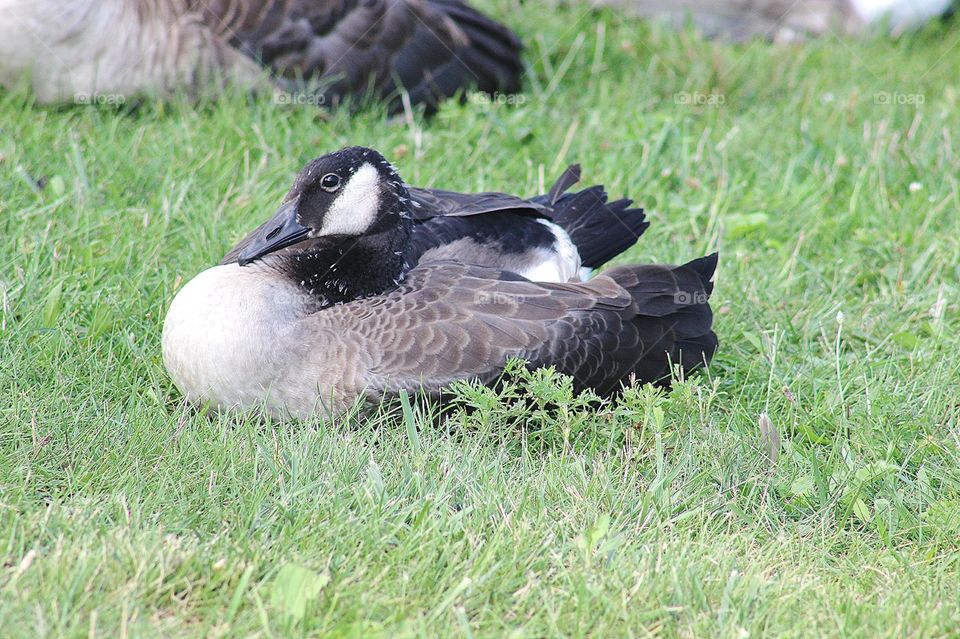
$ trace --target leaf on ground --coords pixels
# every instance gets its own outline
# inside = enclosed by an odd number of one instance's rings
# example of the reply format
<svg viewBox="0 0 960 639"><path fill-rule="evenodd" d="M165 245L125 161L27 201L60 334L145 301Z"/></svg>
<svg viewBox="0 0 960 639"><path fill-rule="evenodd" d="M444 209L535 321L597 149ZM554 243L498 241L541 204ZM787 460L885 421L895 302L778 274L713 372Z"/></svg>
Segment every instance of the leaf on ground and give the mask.
<svg viewBox="0 0 960 639"><path fill-rule="evenodd" d="M815 484L812 478L808 475L802 475L794 479L790 487L790 492L795 498L799 498L805 500L814 495L815 489Z"/></svg>
<svg viewBox="0 0 960 639"><path fill-rule="evenodd" d="M914 333L909 331L901 331L893 335L892 338L895 343L906 350L911 351L916 349L920 342L920 337Z"/></svg>
<svg viewBox="0 0 960 639"><path fill-rule="evenodd" d="M779 432L773 424L767 413L761 413L758 421L761 435L766 452L768 461L771 467L775 465L778 458L781 442L781 438Z"/></svg>
<svg viewBox="0 0 960 639"><path fill-rule="evenodd" d="M853 505L853 512L856 517L864 523L869 523L872 517L871 513L869 508L863 499L857 499Z"/></svg>
<svg viewBox="0 0 960 639"><path fill-rule="evenodd" d="M769 216L764 213L754 213L748 214L738 213L727 216L725 220L725 224L728 237L735 238L747 235L753 231L760 229L766 226L769 220Z"/></svg>
<svg viewBox="0 0 960 639"><path fill-rule="evenodd" d="M271 605L276 609L282 612L284 616L294 621L300 621L305 617L308 604L317 597L329 581L329 575L325 573L318 573L308 568L293 564L286 564L279 571L274 580L271 593Z"/></svg>
<svg viewBox="0 0 960 639"><path fill-rule="evenodd" d="M66 185L65 181L63 177L59 175L55 175L49 180L48 185L55 196L59 196L63 195L66 191Z"/></svg>
<svg viewBox="0 0 960 639"><path fill-rule="evenodd" d="M62 311L62 301L63 283L61 281L51 288L46 297L43 308L42 315L42 320L44 328L53 328Z"/></svg>

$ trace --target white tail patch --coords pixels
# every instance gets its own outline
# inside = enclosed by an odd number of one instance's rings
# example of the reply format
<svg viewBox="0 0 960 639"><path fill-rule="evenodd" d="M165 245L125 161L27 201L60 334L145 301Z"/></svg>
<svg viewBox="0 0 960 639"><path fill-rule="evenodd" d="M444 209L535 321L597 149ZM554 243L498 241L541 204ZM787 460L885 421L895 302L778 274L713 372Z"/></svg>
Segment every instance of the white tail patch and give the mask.
<svg viewBox="0 0 960 639"><path fill-rule="evenodd" d="M350 176L324 217L324 223L317 236L344 235L359 236L366 232L377 219L380 205L380 174L372 164L364 163L354 174Z"/></svg>
<svg viewBox="0 0 960 639"><path fill-rule="evenodd" d="M579 253L569 236L561 227L545 219L538 219L537 221L550 229L556 240L554 244L550 249L543 251L544 260L520 274L533 281L548 282L562 282L577 281L580 277L581 263Z"/></svg>

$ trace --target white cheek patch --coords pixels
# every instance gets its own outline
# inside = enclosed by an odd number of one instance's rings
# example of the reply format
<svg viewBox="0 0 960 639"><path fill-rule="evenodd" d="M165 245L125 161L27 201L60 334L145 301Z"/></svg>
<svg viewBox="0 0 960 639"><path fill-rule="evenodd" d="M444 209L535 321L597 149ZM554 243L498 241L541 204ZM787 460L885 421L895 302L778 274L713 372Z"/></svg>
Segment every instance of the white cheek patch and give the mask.
<svg viewBox="0 0 960 639"><path fill-rule="evenodd" d="M380 175L373 165L365 163L350 177L326 213L323 226L317 234L318 236L333 235L347 235L358 236L367 231L376 220L380 205L379 188Z"/></svg>

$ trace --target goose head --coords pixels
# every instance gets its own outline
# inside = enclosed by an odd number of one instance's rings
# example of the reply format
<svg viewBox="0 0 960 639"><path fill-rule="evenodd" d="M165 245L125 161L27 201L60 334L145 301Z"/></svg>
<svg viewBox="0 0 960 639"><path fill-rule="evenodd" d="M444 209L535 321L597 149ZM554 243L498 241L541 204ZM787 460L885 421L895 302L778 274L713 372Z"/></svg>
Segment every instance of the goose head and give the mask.
<svg viewBox="0 0 960 639"><path fill-rule="evenodd" d="M393 166L377 150L361 147L349 147L313 160L303 168L274 216L254 232L237 256L237 261L241 267L263 263L284 273L325 304L342 302L382 293L400 283L409 267L402 256L408 246L413 222L407 188Z"/></svg>

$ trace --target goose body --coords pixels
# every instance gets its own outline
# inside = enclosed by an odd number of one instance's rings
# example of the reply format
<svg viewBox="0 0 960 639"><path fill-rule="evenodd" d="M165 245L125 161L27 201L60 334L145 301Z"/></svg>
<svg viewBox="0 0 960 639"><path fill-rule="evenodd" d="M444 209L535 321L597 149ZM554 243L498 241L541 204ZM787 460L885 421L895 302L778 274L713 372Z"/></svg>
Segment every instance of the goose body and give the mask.
<svg viewBox="0 0 960 639"><path fill-rule="evenodd" d="M395 99L398 85L408 90L412 101L433 107L438 100L470 87L489 92L519 90L520 42L511 31L458 0L0 0L0 84L10 86L28 74L37 99L43 102L73 101L147 93L198 92L223 81L250 88L271 87L271 80L282 88L311 91L311 102L336 106L347 94L368 92Z"/></svg>
<svg viewBox="0 0 960 639"><path fill-rule="evenodd" d="M534 366L553 366L574 378L576 386L609 395L631 380L659 383L669 379L672 363L689 371L709 360L717 345L708 299L717 256L702 258L682 266L642 265L615 267L586 282L536 282L501 267L433 257L426 250L411 264L409 247L416 232L410 191L381 156L370 149L351 148L314 160L300 175L277 214L248 237L226 262L200 273L177 293L165 321L162 341L165 366L189 401L246 409L263 406L273 414L306 417L321 411L341 412L358 400L374 401L403 389L437 394L456 379L495 380L511 357L524 359Z"/></svg>

